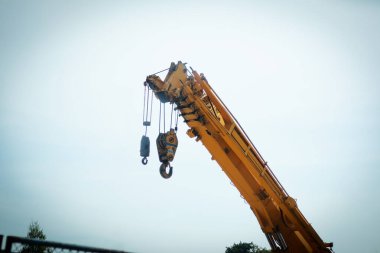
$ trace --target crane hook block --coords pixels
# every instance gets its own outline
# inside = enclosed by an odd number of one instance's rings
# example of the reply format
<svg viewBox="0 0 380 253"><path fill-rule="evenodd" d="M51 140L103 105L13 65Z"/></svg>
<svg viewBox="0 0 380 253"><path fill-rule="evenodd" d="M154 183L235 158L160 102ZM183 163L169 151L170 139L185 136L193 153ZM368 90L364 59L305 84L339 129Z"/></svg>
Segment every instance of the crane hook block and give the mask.
<svg viewBox="0 0 380 253"><path fill-rule="evenodd" d="M178 147L178 140L174 129L170 129L168 132L164 133L159 133L159 134L156 140L157 148L160 162L165 163L167 163L173 161L177 147Z"/></svg>
<svg viewBox="0 0 380 253"><path fill-rule="evenodd" d="M142 136L140 148L140 156L143 157L142 162L145 166L148 162L147 157L149 157L150 151L150 142L149 137L145 136Z"/></svg>
<svg viewBox="0 0 380 253"><path fill-rule="evenodd" d="M160 167L160 173L163 178L167 179L171 177L173 172L173 167L168 163L162 163ZM169 167L169 171L167 174L166 169L168 167Z"/></svg>

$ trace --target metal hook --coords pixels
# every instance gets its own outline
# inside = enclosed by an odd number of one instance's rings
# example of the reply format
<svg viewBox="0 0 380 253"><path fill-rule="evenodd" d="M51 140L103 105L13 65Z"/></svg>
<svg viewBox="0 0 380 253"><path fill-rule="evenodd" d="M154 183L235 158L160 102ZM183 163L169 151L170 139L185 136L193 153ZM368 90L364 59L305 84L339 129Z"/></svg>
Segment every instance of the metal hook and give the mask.
<svg viewBox="0 0 380 253"><path fill-rule="evenodd" d="M142 164L146 165L148 162L147 156L146 158L145 156L142 160Z"/></svg>
<svg viewBox="0 0 380 253"><path fill-rule="evenodd" d="M163 178L167 179L171 177L173 172L173 167L168 163L162 163L160 167L160 173ZM169 165L169 173L166 172L166 169Z"/></svg>

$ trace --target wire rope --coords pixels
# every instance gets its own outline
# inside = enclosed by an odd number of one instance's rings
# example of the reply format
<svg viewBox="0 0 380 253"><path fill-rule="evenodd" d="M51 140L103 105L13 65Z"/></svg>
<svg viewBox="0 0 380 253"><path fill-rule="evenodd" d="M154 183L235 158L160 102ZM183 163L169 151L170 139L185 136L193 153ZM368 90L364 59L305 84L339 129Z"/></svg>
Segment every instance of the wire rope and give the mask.
<svg viewBox="0 0 380 253"><path fill-rule="evenodd" d="M145 85L144 90L144 97L143 112L143 123L145 120L145 113L146 99L146 89L147 89Z"/></svg>
<svg viewBox="0 0 380 253"><path fill-rule="evenodd" d="M173 109L174 103L172 103L171 111L170 122L170 129L172 129L172 125L173 113Z"/></svg>
<svg viewBox="0 0 380 253"><path fill-rule="evenodd" d="M159 133L161 133L161 129L160 131L161 127L161 104L162 104L160 101L159 115Z"/></svg>
<svg viewBox="0 0 380 253"><path fill-rule="evenodd" d="M166 132L166 127L165 123L166 119L165 108L165 103L163 103L163 119L164 133Z"/></svg>
<svg viewBox="0 0 380 253"><path fill-rule="evenodd" d="M150 114L150 122L152 122L152 112L153 98L153 89L152 91L151 99Z"/></svg>

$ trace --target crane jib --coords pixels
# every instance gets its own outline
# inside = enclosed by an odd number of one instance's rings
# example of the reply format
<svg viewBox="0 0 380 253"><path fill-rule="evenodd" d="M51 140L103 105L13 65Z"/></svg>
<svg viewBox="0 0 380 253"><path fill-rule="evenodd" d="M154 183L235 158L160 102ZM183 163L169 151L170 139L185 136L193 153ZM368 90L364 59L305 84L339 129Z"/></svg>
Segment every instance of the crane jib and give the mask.
<svg viewBox="0 0 380 253"><path fill-rule="evenodd" d="M238 122L213 89L203 74L199 74L194 70L189 71L181 61L176 64L172 62L164 80L155 74L149 75L144 82L145 90L148 86L148 99L144 98L144 119L147 118L145 107L149 107L149 103L145 102L152 100L153 93L160 102L160 113L163 106L163 114L159 114L159 131L156 143L159 159L161 163L159 170L161 176L166 179L172 177L173 169L172 165L178 145L177 130L178 115L182 117L189 128L186 132L188 136L202 143L209 152L211 156L220 166L248 204L256 217L273 251L299 253L332 252L333 243L325 243L304 216L299 209L296 200L288 194ZM149 154L149 140L148 136L142 136L140 154L143 158L143 162ZM170 124L169 130L165 130L167 118L165 114L165 104L171 105ZM172 124L173 119L173 109L176 113L175 128ZM145 129L150 125L150 121L144 120ZM152 92L149 100L149 91Z"/></svg>

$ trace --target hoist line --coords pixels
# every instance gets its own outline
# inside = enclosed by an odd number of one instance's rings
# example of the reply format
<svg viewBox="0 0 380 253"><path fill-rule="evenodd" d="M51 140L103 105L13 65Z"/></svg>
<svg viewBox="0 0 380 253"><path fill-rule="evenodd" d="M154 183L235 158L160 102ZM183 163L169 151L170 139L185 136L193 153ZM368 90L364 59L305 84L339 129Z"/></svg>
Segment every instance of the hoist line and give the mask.
<svg viewBox="0 0 380 253"><path fill-rule="evenodd" d="M170 120L170 129L172 129L172 123L173 113L173 109L174 103L172 103L171 113Z"/></svg>
<svg viewBox="0 0 380 253"><path fill-rule="evenodd" d="M146 91L147 87L145 85L144 90L144 97L143 112L143 124L145 120L145 111L146 97Z"/></svg>
<svg viewBox="0 0 380 253"><path fill-rule="evenodd" d="M159 115L159 133L161 133L161 129L160 131L161 127L161 104L162 104L160 101Z"/></svg>
<svg viewBox="0 0 380 253"><path fill-rule="evenodd" d="M147 134L147 127L148 125L144 123L147 121L148 110L149 108L148 109L149 97L149 86L148 89L146 85L145 84L144 91L144 96L143 113L143 124L145 127L145 137Z"/></svg>
<svg viewBox="0 0 380 253"><path fill-rule="evenodd" d="M150 90L149 86L147 92L146 107L146 113L144 121L145 119L145 123L148 119L149 109L149 100Z"/></svg>
<svg viewBox="0 0 380 253"><path fill-rule="evenodd" d="M179 114L179 110L177 110L176 113L177 114L176 117L176 122L175 131L179 130L178 129L178 122Z"/></svg>
<svg viewBox="0 0 380 253"><path fill-rule="evenodd" d="M150 122L152 122L152 112L153 98L153 91L152 89L151 102L150 115Z"/></svg>
<svg viewBox="0 0 380 253"><path fill-rule="evenodd" d="M164 131L165 134L166 130L166 125L165 124L166 120L165 107L165 103L163 103L163 119Z"/></svg>

